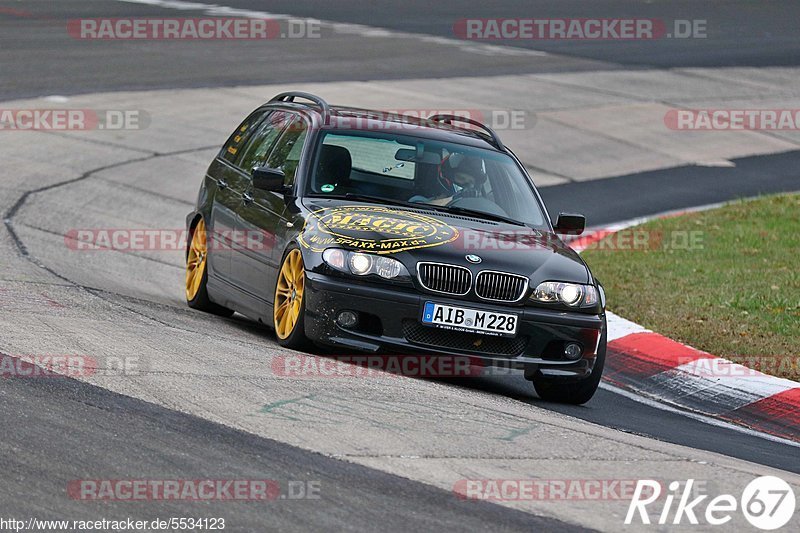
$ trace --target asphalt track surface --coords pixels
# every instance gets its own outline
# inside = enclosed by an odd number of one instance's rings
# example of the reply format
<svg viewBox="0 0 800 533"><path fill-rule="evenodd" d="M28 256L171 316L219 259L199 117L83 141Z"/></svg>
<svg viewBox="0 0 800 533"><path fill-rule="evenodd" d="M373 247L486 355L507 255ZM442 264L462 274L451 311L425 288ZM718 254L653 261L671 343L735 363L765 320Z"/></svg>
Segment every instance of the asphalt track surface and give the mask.
<svg viewBox="0 0 800 533"><path fill-rule="evenodd" d="M502 12L481 2L405 3L354 3L270 2L269 11L450 37L453 18L491 16L614 16L640 16L709 19L709 41L665 41L621 47L611 42L581 47L573 43L509 43L559 54L534 62L525 56L457 57L458 63L399 51L392 39L373 39L366 58L358 37L344 38L328 50L313 42L279 43L292 48L262 55L242 43L216 43L202 51L183 43L83 43L48 30L68 19L86 16L174 16L174 11L134 4L71 0L59 2L0 2L0 99L55 94L77 94L113 90L242 85L281 81L291 82L465 75L617 69L623 66L647 69L676 66L795 65L800 61L800 40L791 24L800 14L796 2L774 2L768 10L743 1L701 6L694 2L649 5L643 2L593 3L591 10L577 3L508 2ZM225 476L323 480L334 490L313 509L293 502L259 509L250 505L226 504L221 513L237 516L235 525L243 531L263 529L266 517L274 530L340 529L400 531L414 527L456 530L464 528L510 530L537 528L559 530L564 524L490 504L461 503L449 492L358 465L347 463L68 379L0 381L0 421L7 432L0 442L0 469L6 473L0 495L0 511L6 514L58 513L61 517L79 518L102 512L98 508L63 500L63 484L91 469L103 478L129 477L132 470L167 477L193 477L202 465ZM686 167L549 187L542 190L551 212L579 204L594 225L767 192L798 189L797 152L737 160L736 169ZM538 409L552 410L624 432L719 453L800 474L795 448L656 409L604 389L585 407L558 406L540 401L522 378L446 382L449 386L502 395ZM147 506L144 516L182 515L178 506ZM653 192L641 201L629 202L622 192L644 186ZM108 504L101 509L131 516L141 509ZM232 0L225 5L267 10L260 2ZM213 516L216 509L211 505L203 514Z"/></svg>
<svg viewBox="0 0 800 533"><path fill-rule="evenodd" d="M92 469L100 479L127 479L135 471L138 479L196 479L199 465L203 465L204 479L283 480L280 497L268 502L209 502L193 513L226 518L228 531L406 531L410 529L460 531L466 523L474 530L519 531L530 529L557 531L582 530L574 526L487 503L462 500L443 490L255 436L67 378L55 378L25 383L19 379L3 382L0 422L7 430L2 440L4 485L0 492L0 509L6 516L47 517L56 508L60 519L80 520L97 518L147 520L186 516L187 505L163 500L137 507L129 502L104 502L64 501L64 491L79 469ZM320 487L319 500L293 499L287 481L306 483L306 490ZM90 429L90 438L74 428ZM315 512L308 512L309 501Z"/></svg>
<svg viewBox="0 0 800 533"><path fill-rule="evenodd" d="M657 39L634 42L555 40L519 40L497 41L511 46L524 47L591 61L648 68L752 65L757 66L794 65L800 60L800 42L793 22L800 16L800 5L790 1L772 2L769 6L738 0L715 2L698 2L691 0L679 0L667 2L640 1L520 0L489 2L478 0L431 2L420 0L401 2L382 1L378 2L354 1L317 3L312 0L279 0L269 2L269 11L364 24L405 31L448 37L453 36L455 20L469 18L646 18L664 21L669 26L674 19L705 21L706 37L702 39ZM225 5L257 9L260 3L249 0L233 0Z"/></svg>
<svg viewBox="0 0 800 533"><path fill-rule="evenodd" d="M453 39L454 21L468 17L607 18L700 19L708 21L706 39L660 39L636 41L492 41L498 46L548 51L549 55L532 60L529 56L435 53L410 39L369 37L367 48L359 33L332 35L323 29L323 39L274 40L266 50L257 42L205 42L200 47L190 42L130 42L84 41L71 38L63 30L68 20L86 17L202 16L203 10L178 11L150 5L99 0L33 0L19 3L6 0L0 3L0 64L4 65L0 86L0 98L132 89L248 85L287 82L445 77L636 68L669 68L679 66L767 66L796 65L800 60L800 42L795 23L800 17L800 4L787 0L759 4L743 0L719 2L693 2L602 1L598 2L514 0L500 3L476 0L431 2L416 0L400 2L285 0L274 1L238 0L205 3L384 28Z"/></svg>
<svg viewBox="0 0 800 533"><path fill-rule="evenodd" d="M552 219L558 212L576 210L586 215L588 221L595 227L636 218L772 193L797 191L800 187L797 164L800 159L800 150L783 153L734 159L735 167L726 168L689 166L664 169L579 183L575 182L542 188L541 193ZM633 202L631 191L645 191Z"/></svg>

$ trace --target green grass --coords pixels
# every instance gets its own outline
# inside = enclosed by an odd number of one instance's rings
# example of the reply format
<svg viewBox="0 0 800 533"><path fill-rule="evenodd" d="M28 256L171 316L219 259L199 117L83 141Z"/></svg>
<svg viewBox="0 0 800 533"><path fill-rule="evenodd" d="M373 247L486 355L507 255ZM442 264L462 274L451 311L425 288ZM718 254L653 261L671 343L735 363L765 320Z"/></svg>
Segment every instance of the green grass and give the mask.
<svg viewBox="0 0 800 533"><path fill-rule="evenodd" d="M786 378L800 380L800 232L800 194L790 194L732 203L717 209L649 222L632 230L633 235L649 237L650 245L633 249L607 248L615 243L613 236L583 254L592 271L606 288L608 307L611 311L673 339L719 356ZM688 235L695 238L694 246L686 246Z"/></svg>

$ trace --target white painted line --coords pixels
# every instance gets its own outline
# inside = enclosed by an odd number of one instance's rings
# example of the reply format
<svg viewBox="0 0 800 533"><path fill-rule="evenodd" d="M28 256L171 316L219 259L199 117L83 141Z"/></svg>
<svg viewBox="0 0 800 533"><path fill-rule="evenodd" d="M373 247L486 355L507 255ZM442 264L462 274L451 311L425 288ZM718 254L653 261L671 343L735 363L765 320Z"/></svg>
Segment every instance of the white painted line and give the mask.
<svg viewBox="0 0 800 533"><path fill-rule="evenodd" d="M714 160L696 161L694 165L705 167L734 167L736 166L734 162L726 159L718 159Z"/></svg>
<svg viewBox="0 0 800 533"><path fill-rule="evenodd" d="M550 55L543 51L511 46L489 44L478 42L395 30L353 23L346 23L295 16L284 14L244 9L226 6L179 0L114 0L120 2L148 5L161 8L188 11L203 11L207 16L254 18L259 19L292 20L317 23L330 28L336 33L346 35L354 35L367 37L406 39L439 45L452 46L456 47L463 51L480 55L497 56L536 56L540 57Z"/></svg>
<svg viewBox="0 0 800 533"><path fill-rule="evenodd" d="M587 228L587 231L597 231L604 230L614 232L619 231L643 224L656 219L665 218L678 215L704 211L722 207L734 201L721 202L673 210L666 211L646 216L625 220L613 223L600 227L595 227Z"/></svg>
<svg viewBox="0 0 800 533"><path fill-rule="evenodd" d="M692 411L676 408L657 400L616 387L606 382L600 382L600 388L627 398L634 401L653 408L688 417L697 421L721 428L727 429L766 440L798 448L800 448L800 443L763 433L741 426L727 422Z"/></svg>

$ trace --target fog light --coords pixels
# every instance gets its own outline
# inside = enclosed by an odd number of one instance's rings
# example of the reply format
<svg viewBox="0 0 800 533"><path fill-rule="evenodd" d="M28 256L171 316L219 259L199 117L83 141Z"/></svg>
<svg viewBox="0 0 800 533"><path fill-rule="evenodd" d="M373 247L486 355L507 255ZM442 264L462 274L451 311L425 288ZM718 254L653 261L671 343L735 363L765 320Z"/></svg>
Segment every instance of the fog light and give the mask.
<svg viewBox="0 0 800 533"><path fill-rule="evenodd" d="M564 356L568 359L573 360L577 360L582 354L581 345L574 343L568 343L565 347L564 352Z"/></svg>
<svg viewBox="0 0 800 533"><path fill-rule="evenodd" d="M357 324L358 320L358 316L355 312L351 311L342 311L337 318L337 322L341 327L346 328L352 328Z"/></svg>

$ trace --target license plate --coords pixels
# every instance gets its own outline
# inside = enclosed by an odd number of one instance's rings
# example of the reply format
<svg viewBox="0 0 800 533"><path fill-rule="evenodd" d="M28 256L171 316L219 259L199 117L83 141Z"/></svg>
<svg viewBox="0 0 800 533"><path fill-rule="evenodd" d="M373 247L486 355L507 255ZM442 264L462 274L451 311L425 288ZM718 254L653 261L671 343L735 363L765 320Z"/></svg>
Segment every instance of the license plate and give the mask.
<svg viewBox="0 0 800 533"><path fill-rule="evenodd" d="M516 335L518 323L518 316L514 314L508 314L439 304L432 302L426 302L423 311L421 322L426 325L457 331L482 333L487 335L512 337Z"/></svg>

